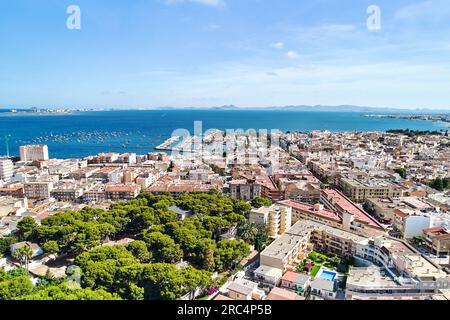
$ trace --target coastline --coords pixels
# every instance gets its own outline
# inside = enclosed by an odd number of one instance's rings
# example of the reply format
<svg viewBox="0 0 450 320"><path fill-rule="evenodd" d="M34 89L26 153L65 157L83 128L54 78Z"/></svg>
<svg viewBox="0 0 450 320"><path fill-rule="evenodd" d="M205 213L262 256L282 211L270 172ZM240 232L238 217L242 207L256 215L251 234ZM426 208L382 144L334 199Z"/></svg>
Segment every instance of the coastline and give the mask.
<svg viewBox="0 0 450 320"><path fill-rule="evenodd" d="M390 114L367 114L361 116L363 117L369 118L392 119L397 119L413 121L428 121L440 124L444 126L450 127L450 113L443 113L441 114L435 114L431 115L427 114L400 114L396 115Z"/></svg>

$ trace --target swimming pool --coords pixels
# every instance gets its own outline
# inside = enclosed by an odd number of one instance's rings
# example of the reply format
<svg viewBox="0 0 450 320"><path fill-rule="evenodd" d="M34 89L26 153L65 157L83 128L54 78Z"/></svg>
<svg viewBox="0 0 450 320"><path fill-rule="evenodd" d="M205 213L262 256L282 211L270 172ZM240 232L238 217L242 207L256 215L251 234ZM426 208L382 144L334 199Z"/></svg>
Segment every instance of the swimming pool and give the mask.
<svg viewBox="0 0 450 320"><path fill-rule="evenodd" d="M325 270L323 270L319 276L319 278L324 279L330 281L334 281L335 277L336 277L336 273L334 272L329 271Z"/></svg>

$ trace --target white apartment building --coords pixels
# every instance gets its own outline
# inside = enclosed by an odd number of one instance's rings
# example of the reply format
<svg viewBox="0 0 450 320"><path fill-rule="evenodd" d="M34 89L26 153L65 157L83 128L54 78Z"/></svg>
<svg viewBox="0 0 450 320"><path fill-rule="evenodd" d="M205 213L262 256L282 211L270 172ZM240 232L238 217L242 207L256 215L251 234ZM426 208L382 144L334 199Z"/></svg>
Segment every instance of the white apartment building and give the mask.
<svg viewBox="0 0 450 320"><path fill-rule="evenodd" d="M427 212L423 212L419 210L403 209L396 209L393 213L394 216L393 223L396 229L402 232L405 239L411 239L417 236L422 236L423 230L436 227L448 227L450 224L450 216L445 212L431 211Z"/></svg>
<svg viewBox="0 0 450 320"><path fill-rule="evenodd" d="M281 235L287 230L291 227L292 221L292 209L293 208L276 204L269 207L262 207L258 209L253 209L250 213L249 218L249 222L259 225L264 225L268 232L269 237L276 238Z"/></svg>
<svg viewBox="0 0 450 320"><path fill-rule="evenodd" d="M13 176L14 170L14 166L12 160L8 159L0 159L0 180L6 181L10 181L11 177Z"/></svg>
<svg viewBox="0 0 450 320"><path fill-rule="evenodd" d="M449 275L445 272L437 265L414 251L415 250L405 243L394 239L390 239L379 237L357 245L356 253L354 257L356 264L361 264L361 261L369 261L375 265L368 264L366 267L351 268L347 281L346 295L347 299L382 299L386 296L390 298L400 299L406 297L414 297L418 298L434 294L439 287L449 281Z"/></svg>
<svg viewBox="0 0 450 320"><path fill-rule="evenodd" d="M21 146L19 147L20 155L20 161L28 162L33 161L48 160L49 158L48 146L46 145L27 145L25 146Z"/></svg>

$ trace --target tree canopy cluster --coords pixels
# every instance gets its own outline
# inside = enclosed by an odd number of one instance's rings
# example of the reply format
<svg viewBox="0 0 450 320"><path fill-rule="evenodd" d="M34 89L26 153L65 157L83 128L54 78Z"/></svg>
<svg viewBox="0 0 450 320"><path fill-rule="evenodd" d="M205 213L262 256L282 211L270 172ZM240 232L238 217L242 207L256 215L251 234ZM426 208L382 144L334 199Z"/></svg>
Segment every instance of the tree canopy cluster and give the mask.
<svg viewBox="0 0 450 320"><path fill-rule="evenodd" d="M211 283L211 274L203 270L198 270L190 266L178 270L174 264L160 263L143 263L148 260L147 254L143 254L142 250L135 250L141 243L137 241L125 246L109 246L99 247L87 252L83 253L77 257L75 263L82 268L82 286L88 288L95 290L104 290L108 292L117 292L123 299L140 300L144 299L161 300L172 300L180 297L199 287L205 287Z"/></svg>
<svg viewBox="0 0 450 320"><path fill-rule="evenodd" d="M72 286L63 280L52 280L38 279L38 285L34 286L28 275L27 271L23 269L17 269L7 272L0 269L0 300L117 300L121 298L116 294L112 294L103 290L84 289L74 285Z"/></svg>
<svg viewBox="0 0 450 320"><path fill-rule="evenodd" d="M94 209L87 207L77 212L70 211L43 219L39 226L27 218L19 227L19 237L24 240L38 242L47 254L66 254L75 257L75 264L81 268L81 284L83 288L92 291L68 292L66 287L53 285L40 293L43 298L57 298L64 295L87 296L106 293L114 294L123 299L176 299L199 287L204 288L211 284L211 273L233 270L243 258L249 254L249 244L255 239L233 240L222 240L221 235L230 231L245 222L245 216L251 209L251 205L241 200L234 200L216 192L183 194L177 197L166 195L155 196L144 192L135 200L113 204L109 210ZM134 241L126 245L104 246L109 240L118 240L131 237ZM173 205L190 213L186 219L180 220L176 212L169 210ZM36 293L28 291L16 296L23 297L32 297ZM6 241L0 247L5 252L10 241ZM187 265L181 267L177 269L177 263L184 261Z"/></svg>

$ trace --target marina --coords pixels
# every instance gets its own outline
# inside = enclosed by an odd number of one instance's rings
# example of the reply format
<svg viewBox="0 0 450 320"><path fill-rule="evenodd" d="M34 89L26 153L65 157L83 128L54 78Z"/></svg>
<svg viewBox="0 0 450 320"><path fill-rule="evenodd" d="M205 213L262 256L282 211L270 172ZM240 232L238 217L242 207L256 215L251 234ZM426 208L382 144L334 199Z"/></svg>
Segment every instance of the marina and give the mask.
<svg viewBox="0 0 450 320"><path fill-rule="evenodd" d="M155 147L155 150L162 151L173 151L174 148L171 147L172 145L181 139L181 137L179 136L172 136L166 140L161 144Z"/></svg>

